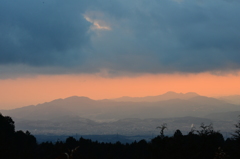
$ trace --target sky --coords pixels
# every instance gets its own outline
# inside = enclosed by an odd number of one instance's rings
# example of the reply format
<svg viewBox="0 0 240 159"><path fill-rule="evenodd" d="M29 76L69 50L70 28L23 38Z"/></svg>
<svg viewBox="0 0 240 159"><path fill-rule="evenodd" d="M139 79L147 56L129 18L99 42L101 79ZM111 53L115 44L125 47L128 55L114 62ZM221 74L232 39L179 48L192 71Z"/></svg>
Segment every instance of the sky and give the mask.
<svg viewBox="0 0 240 159"><path fill-rule="evenodd" d="M59 98L65 98L72 95L85 96L95 99L114 98L124 96L136 96L159 95L171 90L180 93L194 92L207 96L215 96L240 94L240 55L240 1L234 0L129 0L74 0L70 1L60 0L34 0L1 0L0 5L0 109L8 109L46 102Z"/></svg>

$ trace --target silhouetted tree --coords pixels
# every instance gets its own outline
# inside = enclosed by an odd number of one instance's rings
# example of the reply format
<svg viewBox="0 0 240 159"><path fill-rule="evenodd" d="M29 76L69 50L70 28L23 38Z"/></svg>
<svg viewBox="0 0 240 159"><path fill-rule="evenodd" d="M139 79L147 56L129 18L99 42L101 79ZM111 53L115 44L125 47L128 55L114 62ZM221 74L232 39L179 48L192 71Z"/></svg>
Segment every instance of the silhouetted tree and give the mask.
<svg viewBox="0 0 240 159"><path fill-rule="evenodd" d="M14 122L11 117L7 116L2 116L4 115L0 114L0 158L3 159L16 159L14 158L20 159L24 158L25 159L29 159L34 158L34 151L37 145L36 140L36 138L27 131L25 134L23 131L19 131L15 132L15 127Z"/></svg>
<svg viewBox="0 0 240 159"><path fill-rule="evenodd" d="M14 145L14 141L13 138L15 130L14 122L11 118L7 116L2 116L4 115L0 114L0 153L2 158L9 158L14 156L11 154L12 150L12 145Z"/></svg>
<svg viewBox="0 0 240 159"><path fill-rule="evenodd" d="M1 137L7 138L12 135L14 134L15 130L14 122L11 117L7 116L3 116L0 112L0 133Z"/></svg>
<svg viewBox="0 0 240 159"><path fill-rule="evenodd" d="M197 132L199 136L207 136L213 133L214 133L213 127L212 124L207 125L206 126L203 122L200 127L201 129L200 130L196 130L196 132Z"/></svg>
<svg viewBox="0 0 240 159"><path fill-rule="evenodd" d="M165 123L163 124L161 124L163 125L156 127L160 129L160 135L163 139L164 135L164 130L167 129L167 124Z"/></svg>
<svg viewBox="0 0 240 159"><path fill-rule="evenodd" d="M239 120L237 124L235 124L235 127L236 129L232 135L232 138L240 143L240 119ZM240 118L240 116L238 117Z"/></svg>
<svg viewBox="0 0 240 159"><path fill-rule="evenodd" d="M76 139L73 137L68 137L66 140L66 147L67 145L68 149L72 149L76 147L77 147L78 143Z"/></svg>
<svg viewBox="0 0 240 159"><path fill-rule="evenodd" d="M181 131L178 129L177 129L174 134L174 138L178 138L183 136Z"/></svg>

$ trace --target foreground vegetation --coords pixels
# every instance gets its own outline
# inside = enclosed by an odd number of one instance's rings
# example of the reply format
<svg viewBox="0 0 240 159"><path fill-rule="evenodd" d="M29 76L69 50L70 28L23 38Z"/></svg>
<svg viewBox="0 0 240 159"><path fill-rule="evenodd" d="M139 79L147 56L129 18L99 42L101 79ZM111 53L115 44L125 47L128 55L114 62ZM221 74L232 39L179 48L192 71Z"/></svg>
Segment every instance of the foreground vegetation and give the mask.
<svg viewBox="0 0 240 159"><path fill-rule="evenodd" d="M30 132L15 131L14 121L9 117L0 115L0 159L62 159L66 158L73 159L122 159L132 159L136 158L143 159L156 159L154 158L163 159L217 159L240 159L240 121L236 126L236 130L231 138L224 140L223 135L219 132L214 130L211 124L207 125L202 124L198 130L192 129L187 135L183 135L180 130L176 130L173 136L169 137L164 135L164 130L168 127L164 124L158 127L160 130L160 135L154 138L149 143L143 140L129 144L122 144L119 142L113 144L111 143L100 143L96 141L94 142L90 140L81 138L78 140L72 137L67 138L65 142L58 142L54 143L48 142L37 144L36 139Z"/></svg>

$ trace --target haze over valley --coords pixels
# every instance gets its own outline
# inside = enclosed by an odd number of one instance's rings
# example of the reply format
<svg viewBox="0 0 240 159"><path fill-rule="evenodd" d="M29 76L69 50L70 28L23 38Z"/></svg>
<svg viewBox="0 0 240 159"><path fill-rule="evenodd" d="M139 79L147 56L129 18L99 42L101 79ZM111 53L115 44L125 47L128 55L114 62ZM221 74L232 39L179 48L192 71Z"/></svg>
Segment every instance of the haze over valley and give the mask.
<svg viewBox="0 0 240 159"><path fill-rule="evenodd" d="M168 124L167 134L172 134L176 129L180 129L184 133L188 133L194 126L197 130L201 123L209 124L212 123L215 129L225 133L225 135L230 134L234 129L234 125L238 119L238 115L240 114L240 105L233 104L235 100L231 102L228 97L228 103L224 97L218 98L213 98L202 96L192 92L184 94L182 93L168 92L158 96L136 97L124 97L112 99L95 100L85 97L74 96L63 99L58 99L48 102L36 105L32 105L20 108L9 110L1 110L2 114L10 116L15 120L17 129L28 130L34 134L57 135L70 135L74 134L85 135L106 135L117 134L130 136L139 135L158 135L160 131L155 128L164 123Z"/></svg>

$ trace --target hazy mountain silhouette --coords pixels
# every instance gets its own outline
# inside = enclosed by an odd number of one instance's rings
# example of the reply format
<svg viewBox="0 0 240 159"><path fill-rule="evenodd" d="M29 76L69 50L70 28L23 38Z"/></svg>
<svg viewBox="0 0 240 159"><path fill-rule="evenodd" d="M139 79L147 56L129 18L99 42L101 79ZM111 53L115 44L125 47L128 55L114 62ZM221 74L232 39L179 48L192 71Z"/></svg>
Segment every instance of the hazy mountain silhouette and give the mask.
<svg viewBox="0 0 240 159"><path fill-rule="evenodd" d="M194 93L180 94L172 92L168 92L168 93L161 95L161 101L153 102L131 102L123 101L123 102L111 100L93 100L86 97L79 97L75 96L64 99L59 99L48 102L34 106L29 106L21 108L10 110L4 110L0 111L5 115L9 115L15 118L31 120L49 120L65 116L77 116L94 120L100 121L110 121L127 118L138 118L142 119L147 118L157 118L180 117L189 116L200 117L204 117L211 113L217 113L231 111L240 111L240 106L232 104L213 98L206 97L198 95ZM179 99L180 97L185 99ZM169 99L167 100L163 100L164 99Z"/></svg>
<svg viewBox="0 0 240 159"><path fill-rule="evenodd" d="M225 101L229 103L236 104L236 105L240 105L240 95L233 95L229 96L226 96L218 97L218 99Z"/></svg>
<svg viewBox="0 0 240 159"><path fill-rule="evenodd" d="M148 101L130 101L100 100L93 100L86 97L79 97L75 96L64 99L58 99L33 106L33 105L10 110L2 110L1 114L13 117L19 127L16 128L23 130L30 130L36 134L70 134L74 133L89 134L113 134L119 133L127 135L131 134L133 135L157 132L159 131L154 129L160 124L165 123L171 124L172 129L181 127L188 131L189 131L192 124L200 124L201 122L212 123L218 128L222 130L231 130L234 124L233 120L223 121L229 117L234 116L236 119L240 111L240 105L235 105L218 99L201 96L194 93L180 94L172 92L167 93L159 96L157 96L159 101L150 100ZM144 97L140 100L153 98Z"/></svg>
<svg viewBox="0 0 240 159"><path fill-rule="evenodd" d="M161 95L155 96L138 97L130 97L126 96L114 99L111 100L117 101L124 102L122 101L129 102L154 102L167 100L174 99L189 99L200 95L196 94L198 93L190 92L185 94L181 93L177 93L170 91L166 93Z"/></svg>

